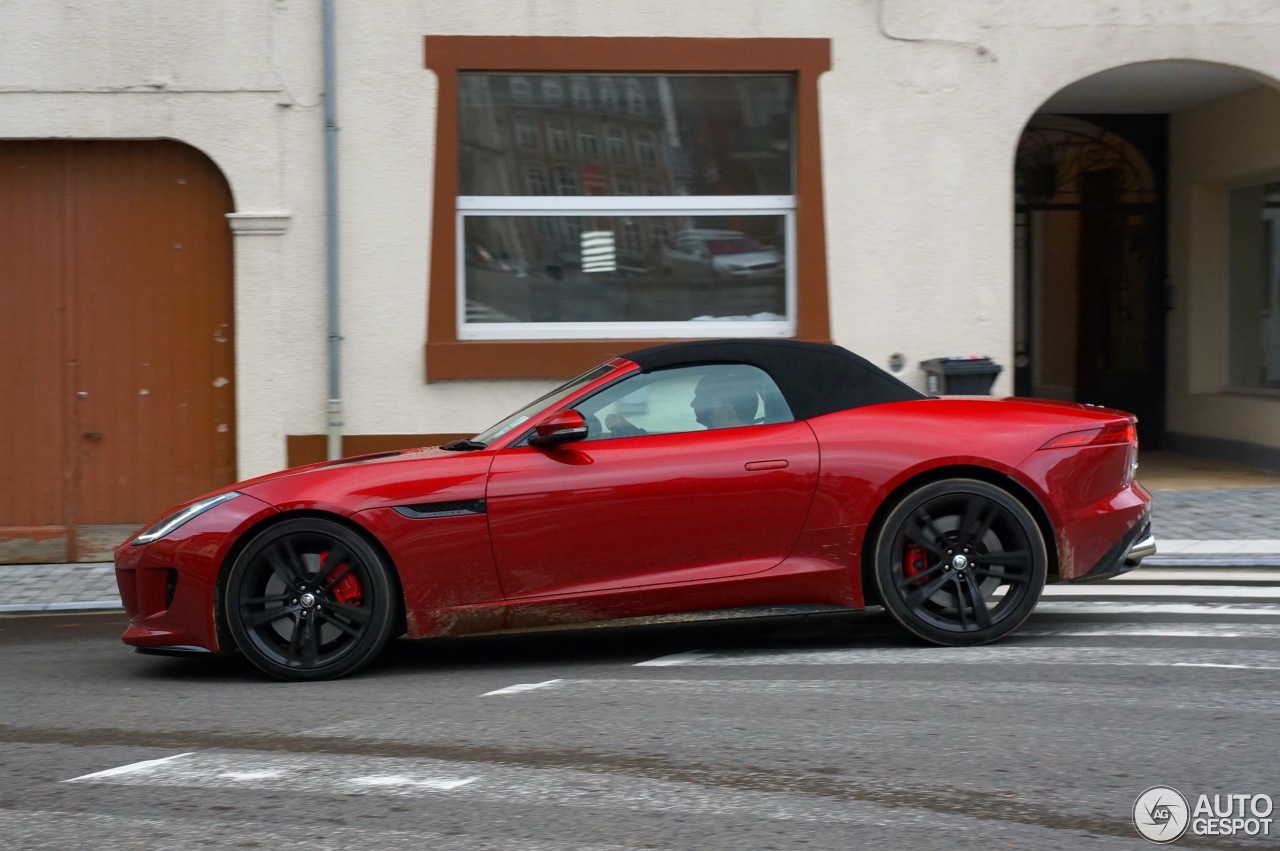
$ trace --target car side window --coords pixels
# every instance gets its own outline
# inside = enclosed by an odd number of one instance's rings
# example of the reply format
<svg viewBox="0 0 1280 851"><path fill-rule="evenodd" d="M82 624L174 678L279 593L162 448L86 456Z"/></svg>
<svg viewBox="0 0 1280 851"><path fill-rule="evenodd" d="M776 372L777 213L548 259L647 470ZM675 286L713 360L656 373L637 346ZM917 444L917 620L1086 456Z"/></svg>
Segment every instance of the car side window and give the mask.
<svg viewBox="0 0 1280 851"><path fill-rule="evenodd" d="M607 439L645 435L690 432L792 421L793 417L781 393L767 373L755 367L742 364L708 364L661 370L634 376L604 389L575 406L588 422L589 439Z"/></svg>

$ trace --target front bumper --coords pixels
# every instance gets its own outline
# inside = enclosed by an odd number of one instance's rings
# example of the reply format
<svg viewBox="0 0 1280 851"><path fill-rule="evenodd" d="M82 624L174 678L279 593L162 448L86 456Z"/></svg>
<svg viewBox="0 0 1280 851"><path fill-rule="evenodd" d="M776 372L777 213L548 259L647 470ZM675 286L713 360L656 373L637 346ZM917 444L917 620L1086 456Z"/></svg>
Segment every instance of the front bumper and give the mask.
<svg viewBox="0 0 1280 851"><path fill-rule="evenodd" d="M167 651L218 651L220 647L217 619L219 573L236 541L259 521L275 512L274 508L257 499L243 494L196 517L163 538L141 546L128 541L115 551L116 580L130 624L120 639L133 647Z"/></svg>

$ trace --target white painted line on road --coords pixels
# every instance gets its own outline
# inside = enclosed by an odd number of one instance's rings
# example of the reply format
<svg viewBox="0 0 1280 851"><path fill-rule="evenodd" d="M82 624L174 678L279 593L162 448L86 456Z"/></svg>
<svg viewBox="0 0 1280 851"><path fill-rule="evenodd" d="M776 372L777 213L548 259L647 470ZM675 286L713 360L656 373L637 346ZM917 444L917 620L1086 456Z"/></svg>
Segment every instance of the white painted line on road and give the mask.
<svg viewBox="0 0 1280 851"><path fill-rule="evenodd" d="M272 779L282 776L282 771L271 769L273 770L237 771L225 772L219 775L219 779L226 779L236 781L253 781L267 779Z"/></svg>
<svg viewBox="0 0 1280 851"><path fill-rule="evenodd" d="M373 775L354 778L350 782L358 786L387 788L392 787L412 787L443 790L447 791L471 784L479 780L479 776L455 780L447 780L435 778L418 779L411 776L398 774L394 775Z"/></svg>
<svg viewBox="0 0 1280 851"><path fill-rule="evenodd" d="M161 767L159 771L94 778L91 784L157 787L167 789L228 789L244 795L258 789L277 795L296 795L303 799L341 794L390 796L417 799L446 795L464 802L482 802L500 812L520 812L522 808L564 808L581 812L607 814L614 811L712 816L863 826L869 829L909 819L936 829L942 824L978 829L981 824L967 817L826 796L778 789L750 789L721 785L719 772L708 770L705 781L658 779L619 771L521 766L495 762L450 761L422 758L359 757L352 754L201 751L191 759ZM223 776L236 770L278 776L258 781L230 781ZM329 826L311 839L324 838Z"/></svg>
<svg viewBox="0 0 1280 851"><path fill-rule="evenodd" d="M1050 585L1044 589L1045 596L1094 596L1195 597L1214 598L1233 597L1274 599L1280 598L1280 587L1200 585L1118 585L1102 584Z"/></svg>
<svg viewBox="0 0 1280 851"><path fill-rule="evenodd" d="M640 667L648 666L657 667L672 666L686 664L711 655L702 651L689 651L687 652L675 654L637 663L633 666Z"/></svg>
<svg viewBox="0 0 1280 851"><path fill-rule="evenodd" d="M194 755L196 752L188 752L159 759L143 761L85 775L67 780L62 782L74 782L118 776L129 774L148 774L156 772L162 767L178 759Z"/></svg>
<svg viewBox="0 0 1280 851"><path fill-rule="evenodd" d="M1280 555L1280 539L1224 539L1212 540L1190 539L1157 539L1158 553L1162 555L1181 554L1211 554L1215 555L1230 554L1257 554Z"/></svg>
<svg viewBox="0 0 1280 851"><path fill-rule="evenodd" d="M537 683L518 684L485 693L481 696L509 695L547 688L563 682L560 678Z"/></svg>
<svg viewBox="0 0 1280 851"><path fill-rule="evenodd" d="M1017 636L1055 637L1176 637L1220 639L1225 638L1280 638L1280 624L1190 624L1181 626L1125 625L1098 624L1056 629L1046 629L1024 628L1017 631Z"/></svg>
<svg viewBox="0 0 1280 851"><path fill-rule="evenodd" d="M690 666L725 667L827 665L1064 665L1154 667L1227 667L1251 670L1280 671L1280 649L1264 651L1253 649L1138 647L1070 647L1020 644L1015 637L998 644L975 647L866 648L808 651L783 651L768 653L745 651L726 651L679 663Z"/></svg>
<svg viewBox="0 0 1280 851"><path fill-rule="evenodd" d="M1072 614L1182 614L1220 616L1280 616L1280 605L1261 603L1235 603L1231 604L1193 601L1174 603L1151 603L1091 600L1055 600L1038 603L1035 613Z"/></svg>
<svg viewBox="0 0 1280 851"><path fill-rule="evenodd" d="M380 758L356 759L329 755L241 753L214 751L200 751L137 763L63 781L135 785L185 786L207 788L252 788L263 786L278 790L338 792L348 794L384 793L398 795L457 789L477 782L482 777L470 765L471 771L458 771L460 764L437 760ZM178 757L189 757L177 763Z"/></svg>
<svg viewBox="0 0 1280 851"><path fill-rule="evenodd" d="M1218 568L1211 569L1155 567L1149 568L1142 567L1107 580L1100 587L1112 582L1165 582L1186 581L1220 583L1245 582L1270 582L1280 584L1280 571L1272 569Z"/></svg>

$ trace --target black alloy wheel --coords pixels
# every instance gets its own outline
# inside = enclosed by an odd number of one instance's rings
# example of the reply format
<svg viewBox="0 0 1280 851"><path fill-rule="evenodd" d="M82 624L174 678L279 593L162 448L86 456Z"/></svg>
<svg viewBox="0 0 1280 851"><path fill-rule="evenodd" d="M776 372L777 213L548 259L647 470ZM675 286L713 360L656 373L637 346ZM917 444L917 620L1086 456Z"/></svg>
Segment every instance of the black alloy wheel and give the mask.
<svg viewBox="0 0 1280 851"><path fill-rule="evenodd" d="M906 496L887 516L876 537L874 574L881 600L895 620L912 633L935 644L954 646L989 643L1010 633L1024 622L1038 602L1046 579L1048 556L1042 533L1026 506L1007 492L982 480L952 479L926 485Z"/></svg>
<svg viewBox="0 0 1280 851"><path fill-rule="evenodd" d="M358 533L335 521L310 517L285 521L265 529L239 554L228 575L225 595L228 624L239 649L257 668L278 679L300 681L334 679L358 670L377 656L391 636L399 608L391 572L383 557Z"/></svg>

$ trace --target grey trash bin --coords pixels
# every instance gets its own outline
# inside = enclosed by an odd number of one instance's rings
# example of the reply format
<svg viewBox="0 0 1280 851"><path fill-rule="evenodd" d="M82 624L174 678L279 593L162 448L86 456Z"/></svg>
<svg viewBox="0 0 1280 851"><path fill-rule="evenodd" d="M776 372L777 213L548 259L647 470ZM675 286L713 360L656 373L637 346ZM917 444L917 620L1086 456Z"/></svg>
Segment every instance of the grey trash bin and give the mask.
<svg viewBox="0 0 1280 851"><path fill-rule="evenodd" d="M984 356L934 358L920 362L920 366L926 373L927 392L931 395L989 395L992 387L1003 367Z"/></svg>

